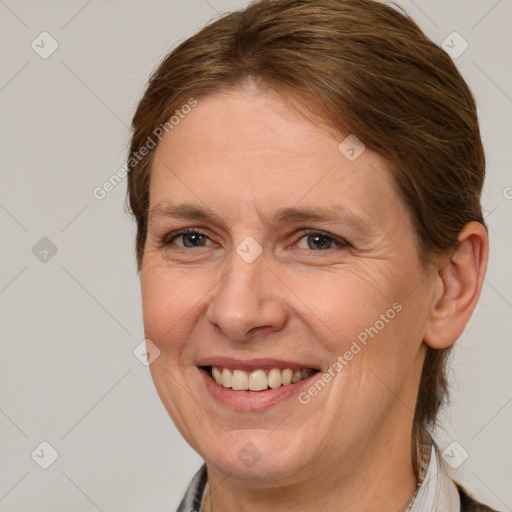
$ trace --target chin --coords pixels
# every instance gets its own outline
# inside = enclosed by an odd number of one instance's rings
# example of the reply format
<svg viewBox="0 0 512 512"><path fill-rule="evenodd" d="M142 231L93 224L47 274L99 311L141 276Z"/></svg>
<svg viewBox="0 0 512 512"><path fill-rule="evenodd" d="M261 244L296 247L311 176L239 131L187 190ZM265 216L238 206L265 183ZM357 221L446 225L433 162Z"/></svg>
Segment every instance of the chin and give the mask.
<svg viewBox="0 0 512 512"><path fill-rule="evenodd" d="M277 436L267 430L245 430L226 433L221 438L202 446L194 447L209 466L231 478L246 481L251 481L255 486L266 485L270 482L275 486L275 480L281 480L291 478L305 467L309 449L305 450L306 445L298 440L297 431L294 436ZM288 442L282 438L287 437ZM310 443L308 448L313 448Z"/></svg>

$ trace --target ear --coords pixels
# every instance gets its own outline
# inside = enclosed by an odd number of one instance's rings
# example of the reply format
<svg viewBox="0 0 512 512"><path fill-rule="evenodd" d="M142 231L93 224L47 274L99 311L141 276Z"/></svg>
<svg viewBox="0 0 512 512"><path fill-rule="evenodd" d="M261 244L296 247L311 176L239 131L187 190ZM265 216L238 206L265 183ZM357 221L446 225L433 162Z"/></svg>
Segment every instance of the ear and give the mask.
<svg viewBox="0 0 512 512"><path fill-rule="evenodd" d="M475 222L469 222L460 232L458 238L458 245L451 255L448 263L441 268L437 268L435 297L431 309L430 319L424 335L424 342L429 346L436 349L442 349L451 346L461 335L478 301L483 284L487 266L489 245L487 231L482 224Z"/></svg>

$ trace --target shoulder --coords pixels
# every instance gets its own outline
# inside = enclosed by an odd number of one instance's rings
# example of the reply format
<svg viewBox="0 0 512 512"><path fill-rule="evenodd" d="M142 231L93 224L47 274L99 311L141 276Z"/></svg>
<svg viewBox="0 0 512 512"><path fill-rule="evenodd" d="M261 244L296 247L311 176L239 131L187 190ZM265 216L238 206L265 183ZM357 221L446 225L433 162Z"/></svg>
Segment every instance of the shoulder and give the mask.
<svg viewBox="0 0 512 512"><path fill-rule="evenodd" d="M461 508L461 512L498 512L489 507L478 502L471 497L461 486L457 484L457 488L459 492L460 498Z"/></svg>

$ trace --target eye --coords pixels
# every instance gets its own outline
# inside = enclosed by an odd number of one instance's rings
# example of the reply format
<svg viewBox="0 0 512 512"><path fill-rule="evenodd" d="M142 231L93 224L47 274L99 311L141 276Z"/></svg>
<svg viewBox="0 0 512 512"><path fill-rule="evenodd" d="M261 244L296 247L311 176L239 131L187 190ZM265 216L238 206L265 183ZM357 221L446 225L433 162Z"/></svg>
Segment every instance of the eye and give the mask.
<svg viewBox="0 0 512 512"><path fill-rule="evenodd" d="M213 244L209 238L201 232L192 230L181 230L183 231L176 232L167 237L164 242L164 245L174 245L179 247L188 248L195 248L202 247Z"/></svg>
<svg viewBox="0 0 512 512"><path fill-rule="evenodd" d="M322 231L311 231L305 233L298 241L295 245L297 248L315 251L325 251L331 249L348 247L349 243L338 237Z"/></svg>
<svg viewBox="0 0 512 512"><path fill-rule="evenodd" d="M294 245L297 248L304 250L319 252L323 252L332 249L342 249L351 245L343 239L323 231L313 230L309 231L303 231L303 234ZM164 239L163 246L174 246L180 248L198 248L215 245L206 234L194 229L186 229L172 233Z"/></svg>

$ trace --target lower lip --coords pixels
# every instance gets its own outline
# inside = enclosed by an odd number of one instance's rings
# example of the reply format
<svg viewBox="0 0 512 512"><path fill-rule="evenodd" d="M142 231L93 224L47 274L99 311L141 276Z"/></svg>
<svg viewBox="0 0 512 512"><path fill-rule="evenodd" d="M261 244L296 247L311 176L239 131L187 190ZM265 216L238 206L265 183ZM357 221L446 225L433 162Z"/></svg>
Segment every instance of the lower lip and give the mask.
<svg viewBox="0 0 512 512"><path fill-rule="evenodd" d="M235 391L217 384L209 375L205 370L198 369L205 383L207 389L210 393L217 401L234 409L241 411L255 411L265 409L282 402L297 394L299 390L307 381L313 377L316 373L299 382L274 389L270 389L263 391Z"/></svg>

